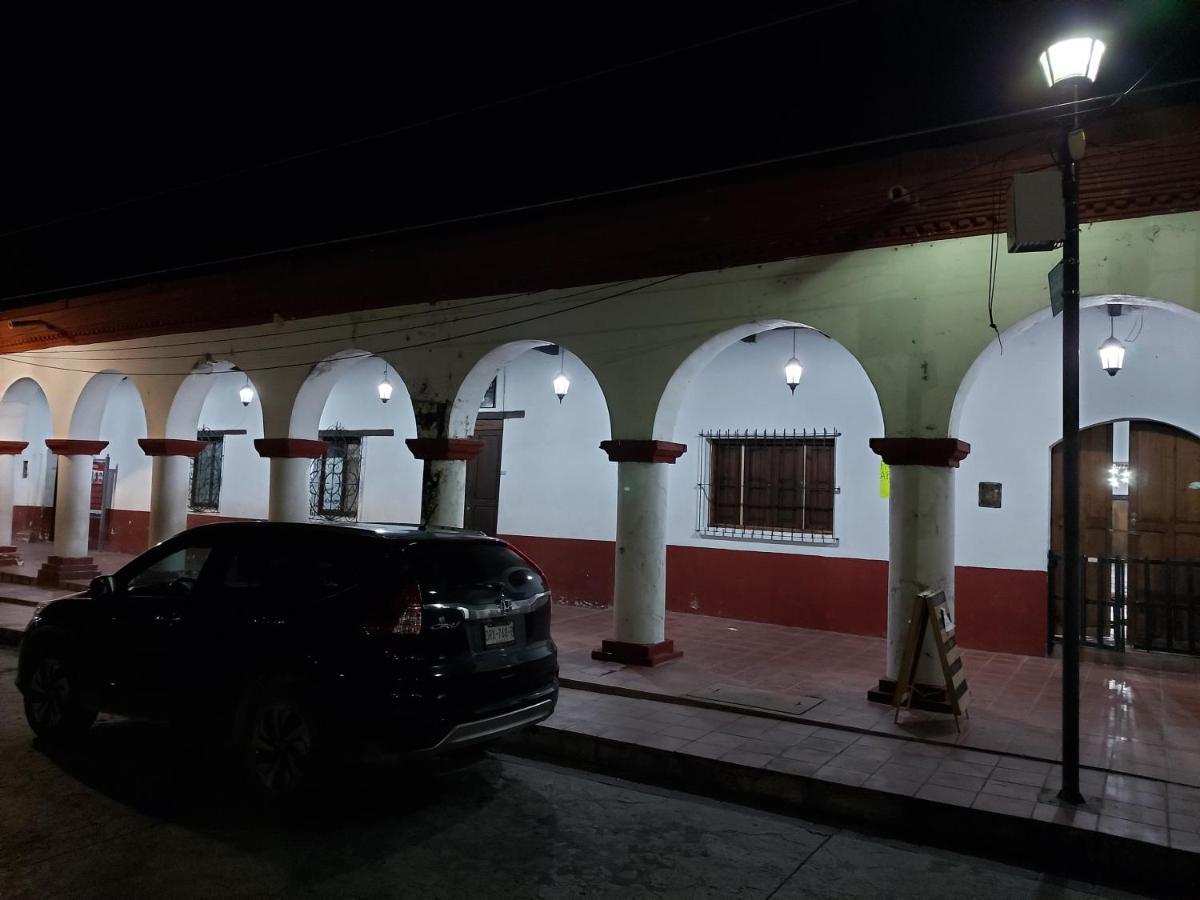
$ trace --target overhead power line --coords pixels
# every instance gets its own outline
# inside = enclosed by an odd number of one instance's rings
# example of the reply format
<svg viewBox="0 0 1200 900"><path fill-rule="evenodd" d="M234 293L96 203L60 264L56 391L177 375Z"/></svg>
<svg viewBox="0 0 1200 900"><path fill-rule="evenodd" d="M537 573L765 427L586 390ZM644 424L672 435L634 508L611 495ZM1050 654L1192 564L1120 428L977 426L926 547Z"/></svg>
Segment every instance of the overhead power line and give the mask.
<svg viewBox="0 0 1200 900"><path fill-rule="evenodd" d="M1074 101L1066 101L1017 111L970 119L912 130L676 176L511 207L323 240L146 271L87 282L0 297L0 306L130 282L146 278L172 276L218 266L248 262L312 250L416 233L427 230L495 219L508 215L549 210L582 202L677 185L701 179L733 174L840 153L870 148L987 124L991 124L1062 110L1075 105ZM1090 112L1092 105L1133 93L1146 94L1200 83L1199 76L1151 86L1131 92L1111 93L1079 101L1081 112Z"/></svg>
<svg viewBox="0 0 1200 900"><path fill-rule="evenodd" d="M600 296L566 308L554 309L516 321L494 325L468 332L430 339L345 357L342 359L370 358L392 353L417 349L489 334L520 326L589 307L620 297L651 289L681 277L687 273L679 273L660 278L643 284ZM105 370L83 369L34 362L28 358L29 354L16 358L11 354L0 354L2 360L35 368L95 375ZM250 366L238 367L243 371L251 374L259 372L314 366L328 357L300 362L261 366ZM136 372L140 376L172 376L192 374L203 375L222 375L228 372L176 372Z"/></svg>

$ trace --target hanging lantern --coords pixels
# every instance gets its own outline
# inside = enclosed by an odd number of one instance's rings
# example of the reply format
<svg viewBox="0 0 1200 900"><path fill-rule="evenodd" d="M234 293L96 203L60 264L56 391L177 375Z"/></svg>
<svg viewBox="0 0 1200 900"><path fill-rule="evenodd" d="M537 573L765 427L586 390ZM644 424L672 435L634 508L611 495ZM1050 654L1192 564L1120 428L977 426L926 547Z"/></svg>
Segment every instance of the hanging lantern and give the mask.
<svg viewBox="0 0 1200 900"><path fill-rule="evenodd" d="M803 371L803 367L796 355L796 329L793 328L793 355L787 362L784 367L785 380L793 396L796 388L800 381Z"/></svg>
<svg viewBox="0 0 1200 900"><path fill-rule="evenodd" d="M553 384L554 392L560 403L567 394L570 386L570 380L564 373L560 372L553 380Z"/></svg>
<svg viewBox="0 0 1200 900"><path fill-rule="evenodd" d="M393 392L393 387L390 383L386 364L385 364L383 380L379 383L377 388L380 401L385 404L391 399Z"/></svg>
<svg viewBox="0 0 1200 900"><path fill-rule="evenodd" d="M1098 348L1102 367L1110 376L1114 376L1121 370L1125 353L1125 349L1121 341L1115 338L1113 322L1114 318L1110 310L1110 337Z"/></svg>
<svg viewBox="0 0 1200 900"><path fill-rule="evenodd" d="M248 407L253 400L255 395L247 376L245 385L239 390L239 396L241 404L245 407Z"/></svg>
<svg viewBox="0 0 1200 900"><path fill-rule="evenodd" d="M565 373L565 352L560 344L560 371L557 376L553 379L553 386L554 392L560 404L569 391L570 384L570 380Z"/></svg>
<svg viewBox="0 0 1200 900"><path fill-rule="evenodd" d="M1114 337L1110 337L1098 348L1102 367L1110 376L1114 376L1122 369L1125 349L1120 341Z"/></svg>

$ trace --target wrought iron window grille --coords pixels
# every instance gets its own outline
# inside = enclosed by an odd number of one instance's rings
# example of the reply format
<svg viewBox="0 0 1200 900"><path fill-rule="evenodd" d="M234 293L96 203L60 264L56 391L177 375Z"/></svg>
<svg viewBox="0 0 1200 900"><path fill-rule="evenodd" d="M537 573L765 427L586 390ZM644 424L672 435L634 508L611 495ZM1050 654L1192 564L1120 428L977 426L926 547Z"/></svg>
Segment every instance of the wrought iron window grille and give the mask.
<svg viewBox="0 0 1200 900"><path fill-rule="evenodd" d="M785 543L837 546L838 542L834 528L834 496L841 491L836 485L836 439L842 435L834 428L789 430L714 430L700 432L702 452L698 454L697 507L696 529L699 536Z"/></svg>
<svg viewBox="0 0 1200 900"><path fill-rule="evenodd" d="M206 446L202 450L192 461L189 484L189 510L196 512L214 512L219 511L223 464L224 434L201 427L197 433L197 440L205 442Z"/></svg>
<svg viewBox="0 0 1200 900"><path fill-rule="evenodd" d="M327 443L324 456L314 460L310 472L310 518L332 521L356 521L358 517L359 497L363 451L362 436L347 431L339 424L332 429L322 432L322 439Z"/></svg>

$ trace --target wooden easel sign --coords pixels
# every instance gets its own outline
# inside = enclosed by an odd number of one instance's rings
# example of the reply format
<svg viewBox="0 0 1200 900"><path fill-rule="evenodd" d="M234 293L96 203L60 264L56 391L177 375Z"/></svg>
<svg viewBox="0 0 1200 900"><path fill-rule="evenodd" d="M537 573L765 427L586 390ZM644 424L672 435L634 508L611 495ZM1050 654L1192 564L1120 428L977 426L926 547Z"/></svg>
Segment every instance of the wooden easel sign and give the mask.
<svg viewBox="0 0 1200 900"><path fill-rule="evenodd" d="M901 708L911 709L916 699L918 708L949 713L955 716L956 729L960 730L959 717L968 714L969 691L960 651L957 645L954 626L948 613L944 591L924 591L916 596L910 616L895 689L892 700L896 710L894 721L898 721ZM930 689L915 682L926 627L930 625L934 644L944 679L944 696L928 696Z"/></svg>

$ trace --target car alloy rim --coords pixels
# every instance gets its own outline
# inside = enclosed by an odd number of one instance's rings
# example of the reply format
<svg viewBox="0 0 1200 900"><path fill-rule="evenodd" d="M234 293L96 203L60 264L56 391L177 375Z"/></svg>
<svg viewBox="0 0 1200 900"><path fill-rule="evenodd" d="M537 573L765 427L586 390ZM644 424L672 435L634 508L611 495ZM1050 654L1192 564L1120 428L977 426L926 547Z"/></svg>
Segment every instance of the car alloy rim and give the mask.
<svg viewBox="0 0 1200 900"><path fill-rule="evenodd" d="M301 778L312 753L312 737L307 723L294 704L274 703L262 708L257 716L251 745L256 773L261 782L268 790L280 792L288 790Z"/></svg>
<svg viewBox="0 0 1200 900"><path fill-rule="evenodd" d="M33 674L30 686L30 700L35 720L42 725L52 727L59 725L62 721L69 691L69 683L65 669L57 659L47 658L42 661Z"/></svg>

